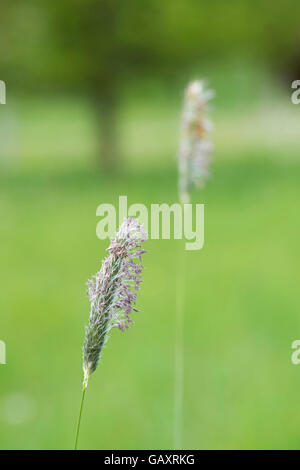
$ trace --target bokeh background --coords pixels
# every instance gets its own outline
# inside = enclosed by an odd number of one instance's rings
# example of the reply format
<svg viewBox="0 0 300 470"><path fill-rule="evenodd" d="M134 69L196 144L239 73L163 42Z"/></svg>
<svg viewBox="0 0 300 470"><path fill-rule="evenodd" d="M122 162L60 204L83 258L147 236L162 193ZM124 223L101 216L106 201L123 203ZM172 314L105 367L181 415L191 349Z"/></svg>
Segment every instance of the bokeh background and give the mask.
<svg viewBox="0 0 300 470"><path fill-rule="evenodd" d="M146 204L177 201L177 178L176 157L183 90L189 79L206 78L216 93L211 117L215 124L213 139L216 147L211 180L204 190L194 193L193 202L205 203L205 249L187 253L188 270L185 321L185 342L184 447L191 449L248 448L267 449L300 447L299 368L291 363L291 342L300 338L299 283L299 249L300 107L291 103L291 81L300 78L299 0L276 1L162 0L9 1L2 0L0 11L0 78L7 84L7 105L0 105L0 186L1 190L0 337L7 346L7 365L0 365L0 447L4 449L72 449L81 395L82 342L89 311L85 288L86 280L99 269L108 242L96 239L96 207L103 202L117 204L118 196L127 194L129 204L137 202ZM174 320L178 241L148 241L143 284L139 297L135 326L126 334L115 330L103 354L103 362L89 383L78 447L94 449L158 449L173 448Z"/></svg>

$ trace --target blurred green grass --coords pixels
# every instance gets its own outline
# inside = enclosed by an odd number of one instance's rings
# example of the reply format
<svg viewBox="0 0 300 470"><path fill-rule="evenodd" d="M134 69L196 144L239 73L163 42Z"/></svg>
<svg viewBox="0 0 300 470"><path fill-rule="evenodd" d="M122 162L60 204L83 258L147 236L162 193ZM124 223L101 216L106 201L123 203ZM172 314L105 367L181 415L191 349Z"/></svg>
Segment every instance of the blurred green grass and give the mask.
<svg viewBox="0 0 300 470"><path fill-rule="evenodd" d="M206 204L206 242L202 252L187 252L188 264L187 296L185 322L185 372L184 445L189 448L292 448L298 446L298 400L299 370L290 363L291 342L299 337L300 323L298 310L299 262L298 238L299 230L298 206L300 166L298 162L275 164L261 155L250 155L242 161L215 164L214 182L196 199ZM7 343L7 366L1 366L1 403L13 392L20 392L34 401L35 413L27 422L13 426L1 419L1 448L59 448L72 447L80 397L82 339L89 308L84 287L87 278L98 269L107 243L95 238L95 207L103 201L115 201L117 192L128 194L129 202L176 201L174 170L142 176L130 175L119 179L109 180L87 173L74 176L64 174L47 177L14 176L1 182L3 197L1 205L5 216L1 226L2 254L1 336ZM173 347L177 241L149 241L144 280L139 298L140 313L136 315L136 324L127 334L114 332L103 356L103 363L92 379L88 391L79 445L86 448L171 448L172 441Z"/></svg>
<svg viewBox="0 0 300 470"><path fill-rule="evenodd" d="M0 176L2 221L0 226L1 248L0 338L7 344L7 365L0 367L0 447L25 449L72 448L81 393L81 351L85 324L89 314L89 304L85 294L85 282L99 268L107 243L96 239L96 207L103 202L117 203L118 195L127 194L129 203L176 202L176 171L174 157L179 113L172 100L166 102L129 105L123 109L123 131L128 138L126 171L114 177L105 177L92 167L93 141L88 110L79 102L32 105L26 103L17 111L24 134L19 147L12 150L11 159L3 163ZM258 126L255 116L272 116L267 107L259 108L259 98L250 120L247 110L232 111L227 101L215 114L217 146L212 179L203 192L194 193L194 202L205 202L205 247L200 252L187 252L188 271L185 322L184 448L298 448L300 370L291 364L291 344L300 334L299 301L299 188L300 166L296 136L289 140L289 129L270 143L263 124ZM128 449L171 449L173 440L174 316L178 242L150 240L147 244L144 278L138 301L141 312L135 315L135 326L125 334L115 330L103 355L103 362L91 380L87 393L79 444L79 448ZM282 96L270 101L271 109L281 109L295 130L298 125L292 105L282 104ZM19 424L14 421L14 413L21 415Z"/></svg>
<svg viewBox="0 0 300 470"><path fill-rule="evenodd" d="M209 77L209 85L216 90L216 96L212 104L211 116L215 125L213 137L216 147L218 159L242 159L244 151L257 154L262 151L276 158L293 159L299 156L299 146L298 139L300 128L298 107L291 104L291 84L288 80L279 82L277 77L269 73L261 66L231 61L223 64L209 64L175 79L170 89L162 88L159 82L140 81L127 86L127 91L120 94L119 121L118 133L123 159L123 170L127 170L143 172L170 168L174 163L177 147L183 88L190 77ZM91 103L82 97L50 96L18 96L12 92L6 107L2 106L0 116L0 168L21 172L57 172L75 170L89 171L93 164L95 171L99 171L99 165L95 156L98 150L98 130L94 118Z"/></svg>

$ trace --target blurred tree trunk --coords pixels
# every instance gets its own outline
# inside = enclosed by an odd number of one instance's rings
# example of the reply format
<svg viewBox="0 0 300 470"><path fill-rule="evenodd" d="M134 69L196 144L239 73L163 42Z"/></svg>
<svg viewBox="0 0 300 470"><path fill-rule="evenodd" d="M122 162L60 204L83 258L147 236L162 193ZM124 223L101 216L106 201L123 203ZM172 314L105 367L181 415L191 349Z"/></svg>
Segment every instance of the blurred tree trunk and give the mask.
<svg viewBox="0 0 300 470"><path fill-rule="evenodd" d="M98 139L99 144L98 147L98 154L97 158L100 166L105 173L116 173L120 167L120 156L118 116L118 105L117 98L114 88L106 88L104 93L96 97L96 112Z"/></svg>

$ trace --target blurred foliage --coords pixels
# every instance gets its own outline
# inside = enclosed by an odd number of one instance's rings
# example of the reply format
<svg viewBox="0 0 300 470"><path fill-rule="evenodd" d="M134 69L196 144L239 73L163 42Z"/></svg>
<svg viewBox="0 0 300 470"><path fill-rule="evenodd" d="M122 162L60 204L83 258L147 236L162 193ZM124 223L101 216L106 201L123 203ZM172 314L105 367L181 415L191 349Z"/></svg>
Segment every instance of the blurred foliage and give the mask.
<svg viewBox="0 0 300 470"><path fill-rule="evenodd" d="M3 78L27 94L31 91L44 93L63 92L82 94L89 98L93 107L99 136L103 168L110 171L120 167L120 155L119 114L120 93L134 79L158 77L161 82L170 84L183 70L187 71L206 61L225 61L234 57L245 59L253 58L272 67L278 73L288 75L298 69L299 61L298 47L300 36L297 13L299 9L299 0L288 0L274 3L269 0L236 0L229 2L222 0L173 0L168 2L159 0L76 0L70 1L46 0L42 3L35 0L12 3L4 0L1 7L0 36L2 47L0 62Z"/></svg>
<svg viewBox="0 0 300 470"><path fill-rule="evenodd" d="M149 75L170 76L181 68L191 63L207 59L215 60L233 55L257 57L282 71L299 61L299 49L300 31L298 21L300 8L298 0L289 0L273 2L269 0L234 0L228 3L221 0L174 0L170 1L152 0L80 0L68 1L48 0L41 2L34 0L10 2L3 0L1 6L0 29L1 52L0 63L4 77L16 82L22 87L31 85L38 89L83 89L93 93L101 93L101 87L110 87L124 82L124 78L141 73Z"/></svg>

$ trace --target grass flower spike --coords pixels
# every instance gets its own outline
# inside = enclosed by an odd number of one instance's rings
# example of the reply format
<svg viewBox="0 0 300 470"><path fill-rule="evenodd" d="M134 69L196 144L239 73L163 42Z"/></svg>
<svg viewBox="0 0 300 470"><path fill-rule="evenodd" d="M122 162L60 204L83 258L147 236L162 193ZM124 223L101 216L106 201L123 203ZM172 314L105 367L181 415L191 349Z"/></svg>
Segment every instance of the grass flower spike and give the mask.
<svg viewBox="0 0 300 470"><path fill-rule="evenodd" d="M208 133L212 128L212 124L207 119L206 115L208 102L214 95L214 91L206 89L204 81L193 81L187 87L185 91L178 156L178 184L179 200L182 205L190 202L190 195L191 191L194 186L202 188L210 175L210 155L213 149L213 145L207 137ZM187 273L187 261L185 253L185 247L183 245L179 247L177 273L175 329L175 358L174 363L175 367L174 376L174 449L183 449L183 409L184 387L184 318L186 309L185 294L186 277Z"/></svg>
<svg viewBox="0 0 300 470"><path fill-rule="evenodd" d="M99 362L103 348L106 344L111 328L118 328L123 331L129 328L132 321L130 316L133 311L138 311L135 306L136 298L136 292L139 288L142 270L141 257L145 251L140 244L147 239L147 235L135 218L128 218L120 226L108 249L109 254L103 262L100 270L88 283L88 293L91 304L91 308L88 326L86 328L83 357L84 387L86 388L89 376L95 371Z"/></svg>
<svg viewBox="0 0 300 470"><path fill-rule="evenodd" d="M147 238L147 234L135 218L130 217L123 222L112 240L108 249L108 255L103 262L100 270L88 283L88 293L91 305L89 322L86 328L83 352L83 368L84 374L82 399L80 409L75 442L75 450L77 445L85 393L90 375L95 371L99 363L103 349L109 337L110 331L114 328L118 328L122 331L127 330L132 322L131 315L132 311L138 312L135 306L136 302L136 294L141 282L142 262L142 256L145 252L141 245Z"/></svg>
<svg viewBox="0 0 300 470"><path fill-rule="evenodd" d="M181 203L188 203L190 199L190 191L193 186L202 187L210 174L210 155L213 149L213 145L207 138L207 134L212 128L211 122L206 118L207 104L210 99L214 97L214 91L206 89L203 81L195 81L190 83L186 89L182 119L180 143L178 162L179 170L179 198Z"/></svg>

